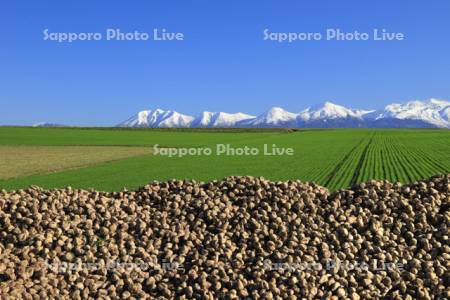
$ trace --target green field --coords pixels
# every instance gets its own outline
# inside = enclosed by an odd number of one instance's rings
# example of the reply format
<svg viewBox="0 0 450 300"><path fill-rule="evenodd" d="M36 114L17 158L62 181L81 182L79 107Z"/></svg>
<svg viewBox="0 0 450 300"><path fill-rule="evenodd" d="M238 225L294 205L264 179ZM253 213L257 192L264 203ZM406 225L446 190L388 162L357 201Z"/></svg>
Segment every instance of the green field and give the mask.
<svg viewBox="0 0 450 300"><path fill-rule="evenodd" d="M450 172L450 130L425 130L402 129L379 130L375 129L283 130L174 130L51 128L0 127L0 145L14 147L30 147L29 152L38 149L42 152L43 147L53 147L54 151L67 151L69 146L96 146L121 147L121 152L126 145L134 154L129 157L105 161L94 161L87 166L65 169L60 160L49 157L47 162L55 167L47 172L40 171L35 174L0 180L0 188L9 189L18 189L33 185L49 188L69 186L83 188L94 188L102 190L119 190L124 187L131 189L155 180L180 179L212 180L232 175L244 175L263 176L272 180L296 179L314 181L333 190L372 179L386 179L393 181L410 182L437 174ZM192 147L208 147L215 148L217 144L229 144L233 147L254 147L260 149L260 156L228 156L224 155L169 157L134 151L134 147L150 147L155 144L169 148ZM264 144L294 148L294 156L266 156L262 154ZM24 159L18 151L17 156L7 160L9 169L17 162L24 163ZM0 170L5 169L6 159L0 159ZM92 151L88 151L83 155L88 156L92 155ZM30 165L35 155L30 155Z"/></svg>

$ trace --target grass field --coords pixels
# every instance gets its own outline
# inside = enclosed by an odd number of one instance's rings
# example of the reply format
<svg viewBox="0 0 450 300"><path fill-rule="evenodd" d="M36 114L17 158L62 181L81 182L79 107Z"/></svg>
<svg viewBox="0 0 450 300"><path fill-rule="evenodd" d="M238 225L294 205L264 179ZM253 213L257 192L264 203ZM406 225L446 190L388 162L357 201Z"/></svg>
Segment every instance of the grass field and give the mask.
<svg viewBox="0 0 450 300"><path fill-rule="evenodd" d="M450 173L450 130L398 130L344 129L287 131L283 130L144 130L53 128L0 127L0 146L27 148L25 156L19 152L8 157L0 157L0 174L13 172L14 167L22 169L24 164L34 165L45 154L42 147L50 147L55 151L81 145L87 151L78 153L81 163L64 165L58 158L47 162L50 167L40 169L38 174L19 172L15 178L0 180L0 188L11 189L23 188L30 185L37 185L48 188L69 186L105 190L119 190L124 187L133 188L154 180L166 180L171 178L205 180L217 179L232 175L245 175L262 176L274 180L300 179L314 181L333 190L372 179L387 179L393 181L409 182L440 173ZM294 156L265 156L261 154L256 156L199 156L169 157L147 154L145 149L155 144L169 148L188 147L213 147L217 144L229 144L233 147L256 147L262 151L264 144L294 148ZM124 156L112 157L119 152ZM108 159L98 159L107 155Z"/></svg>

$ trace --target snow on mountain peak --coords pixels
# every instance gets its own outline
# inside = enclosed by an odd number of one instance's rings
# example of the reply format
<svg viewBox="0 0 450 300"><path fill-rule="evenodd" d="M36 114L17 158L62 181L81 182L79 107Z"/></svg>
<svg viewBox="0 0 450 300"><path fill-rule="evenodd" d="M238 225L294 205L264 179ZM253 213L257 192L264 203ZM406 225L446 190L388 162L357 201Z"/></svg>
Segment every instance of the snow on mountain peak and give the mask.
<svg viewBox="0 0 450 300"><path fill-rule="evenodd" d="M289 127L294 124L297 116L297 114L287 111L282 108L278 107L273 107L267 111L249 122L249 125L254 126L261 126L265 127L276 126L285 126Z"/></svg>
<svg viewBox="0 0 450 300"><path fill-rule="evenodd" d="M175 127L211 127L215 128L228 127L248 127L252 128L267 127L284 127L288 128L301 127L393 127L397 128L406 127L437 127L450 128L450 101L435 99L430 99L426 101L411 101L401 104L397 103L389 104L382 110L375 111L371 110L352 109L327 101L321 104L309 107L298 114L287 111L280 107L273 107L257 117L243 113L210 112L206 110L196 117L182 114L175 111L158 109L141 111L124 122L118 125L122 127L148 127L153 128L160 127L164 128Z"/></svg>
<svg viewBox="0 0 450 300"><path fill-rule="evenodd" d="M34 124L31 126L36 127L67 127L67 125L58 124L56 123L45 122L41 122L39 123Z"/></svg>
<svg viewBox="0 0 450 300"><path fill-rule="evenodd" d="M232 114L223 112L220 112L216 114L215 119L213 125L215 127L227 127L232 126L239 122L246 120L253 119L256 117L251 115L245 114L240 112Z"/></svg>
<svg viewBox="0 0 450 300"><path fill-rule="evenodd" d="M181 114L175 111L168 111L165 118L159 122L159 126L157 127L166 128L171 128L178 127L182 128L185 127L189 127L191 123L194 119L194 117L186 115Z"/></svg>
<svg viewBox="0 0 450 300"><path fill-rule="evenodd" d="M415 120L421 120L439 127L450 127L449 113L450 109L450 102L448 101L435 99L431 99L428 101L420 101L418 100L410 101L404 104L394 103L386 106L383 112L381 112L377 119L388 118Z"/></svg>
<svg viewBox="0 0 450 300"><path fill-rule="evenodd" d="M218 128L231 127L235 126L240 122L253 119L256 117L251 115L250 115L239 112L237 113L213 112L204 111L192 122L192 127L213 127Z"/></svg>
<svg viewBox="0 0 450 300"><path fill-rule="evenodd" d="M367 114L373 111L349 109L343 106L332 103L332 102L327 101L323 103L315 106L309 107L300 113L299 118L304 121L313 120L326 119L351 118L362 118L366 114Z"/></svg>
<svg viewBox="0 0 450 300"><path fill-rule="evenodd" d="M137 113L137 115L133 116L124 122L118 125L120 127L151 127L149 128L161 127L165 128L170 127L189 127L194 118L190 116L181 114L175 111L170 110L166 111L158 108L154 110L144 110Z"/></svg>
<svg viewBox="0 0 450 300"><path fill-rule="evenodd" d="M287 111L282 108L278 107L273 107L265 113L265 118L270 122L272 122L276 123L282 121L289 121L296 118L297 114Z"/></svg>
<svg viewBox="0 0 450 300"><path fill-rule="evenodd" d="M447 108L450 104L450 102L448 101L437 99L431 98L429 101L430 104L433 105L434 105L440 108Z"/></svg>

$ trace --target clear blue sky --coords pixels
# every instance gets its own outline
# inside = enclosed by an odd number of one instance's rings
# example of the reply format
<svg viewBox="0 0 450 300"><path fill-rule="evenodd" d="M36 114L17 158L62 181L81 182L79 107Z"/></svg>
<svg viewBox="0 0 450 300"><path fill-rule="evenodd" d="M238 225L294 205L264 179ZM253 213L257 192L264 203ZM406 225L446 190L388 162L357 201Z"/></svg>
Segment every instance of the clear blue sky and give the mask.
<svg viewBox="0 0 450 300"><path fill-rule="evenodd" d="M127 118L138 110L155 108L174 109L184 113L194 114L204 110L237 112L260 114L274 105L295 112L326 100L357 108L380 108L388 103L435 97L450 100L450 1L405 1L323 1L239 1L235 0L219 1L136 1L18 1L3 1L0 7L0 124L31 124L41 121L78 125L113 125ZM61 43L43 40L43 31L46 27L52 32L103 32L108 28L118 28L125 31L151 32L155 27L184 33L186 40L177 42L135 41L122 42L100 41ZM274 32L322 32L328 28L340 28L345 31L371 32L376 28L405 33L407 40L391 42L363 41L318 41L283 43L263 41L263 31L265 27Z"/></svg>

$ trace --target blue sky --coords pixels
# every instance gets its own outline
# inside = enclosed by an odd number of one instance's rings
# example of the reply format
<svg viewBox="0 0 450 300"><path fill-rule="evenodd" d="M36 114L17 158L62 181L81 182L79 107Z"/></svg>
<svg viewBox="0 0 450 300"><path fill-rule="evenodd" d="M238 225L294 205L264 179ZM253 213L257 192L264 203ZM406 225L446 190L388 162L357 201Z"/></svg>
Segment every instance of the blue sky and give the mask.
<svg viewBox="0 0 450 300"><path fill-rule="evenodd" d="M127 118L138 110L155 108L174 109L187 114L195 114L203 110L236 112L241 111L258 115L273 106L280 106L295 113L308 106L328 101L356 108L380 108L389 103L434 97L450 100L450 32L450 1L322 1L205 1L18 1L4 1L0 7L0 110L0 124L31 124L42 121L78 125L113 125ZM130 31L151 32L155 28L184 33L184 41L91 41L64 43L43 40L43 31L46 27L51 32L103 32L108 28L118 28L124 32ZM273 32L323 32L329 28L339 28L347 32L357 31L370 33L377 28L406 34L405 41L308 41L285 43L263 40L263 32L266 28Z"/></svg>

